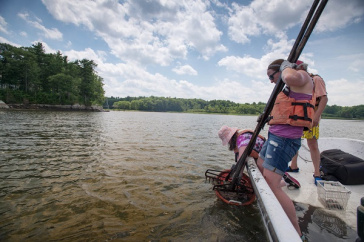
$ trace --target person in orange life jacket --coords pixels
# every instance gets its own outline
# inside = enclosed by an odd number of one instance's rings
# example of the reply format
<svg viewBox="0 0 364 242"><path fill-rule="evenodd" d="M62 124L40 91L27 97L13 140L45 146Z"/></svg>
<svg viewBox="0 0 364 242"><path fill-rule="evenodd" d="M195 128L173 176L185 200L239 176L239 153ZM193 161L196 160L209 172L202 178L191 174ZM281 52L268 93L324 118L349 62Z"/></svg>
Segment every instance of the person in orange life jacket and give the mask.
<svg viewBox="0 0 364 242"><path fill-rule="evenodd" d="M319 131L319 124L322 112L326 106L328 99L326 90L325 83L321 77L317 75L310 74L314 81L315 87L316 104L315 105L315 112L313 120L313 125L312 129L305 130L302 137L307 139L307 144L310 150L311 158L313 163L314 169L314 181L317 186L317 180L321 180L320 173L320 152L318 147ZM299 172L298 163L297 165L298 152L293 158L291 164L286 171L289 172ZM297 61L297 69L307 71L307 64L301 61Z"/></svg>
<svg viewBox="0 0 364 242"><path fill-rule="evenodd" d="M272 117L268 124L270 125L267 140L264 144L258 158L257 163L263 166L263 175L271 189L277 198L294 227L300 236L303 236L300 229L298 222L294 205L292 201L289 197L282 189L280 185L281 180L284 173L288 167L288 164L297 152L300 147L304 127L295 125L309 125L304 122L291 120L291 114L287 115L282 112L290 109L289 105L292 105L292 102L286 102L285 99L293 99L298 102L308 102L313 103L313 99L314 85L312 80L308 73L304 71L295 69L296 64L291 63L282 59L279 59L272 62L267 69L267 74L272 84L276 83L281 76L283 82L289 87L288 92L282 92L278 95L271 113ZM313 117L313 111L309 114ZM279 116L278 121L274 118ZM300 112L297 116L302 115ZM286 119L282 118L286 115ZM299 107L297 110L301 111Z"/></svg>

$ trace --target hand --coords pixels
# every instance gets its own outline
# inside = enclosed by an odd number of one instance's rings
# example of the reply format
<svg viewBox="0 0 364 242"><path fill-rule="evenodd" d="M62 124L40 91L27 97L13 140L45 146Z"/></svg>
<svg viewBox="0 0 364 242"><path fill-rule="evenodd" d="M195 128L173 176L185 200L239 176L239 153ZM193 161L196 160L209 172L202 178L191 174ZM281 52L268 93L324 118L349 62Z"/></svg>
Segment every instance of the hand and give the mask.
<svg viewBox="0 0 364 242"><path fill-rule="evenodd" d="M280 67L280 69L281 73L284 69L289 68L296 69L297 65L294 63L290 63L290 62L286 60L284 61L283 61Z"/></svg>
<svg viewBox="0 0 364 242"><path fill-rule="evenodd" d="M257 119L258 124L261 120L263 115L264 114L260 114Z"/></svg>
<svg viewBox="0 0 364 242"><path fill-rule="evenodd" d="M313 127L318 126L320 119L320 115L314 115L312 125L313 123Z"/></svg>

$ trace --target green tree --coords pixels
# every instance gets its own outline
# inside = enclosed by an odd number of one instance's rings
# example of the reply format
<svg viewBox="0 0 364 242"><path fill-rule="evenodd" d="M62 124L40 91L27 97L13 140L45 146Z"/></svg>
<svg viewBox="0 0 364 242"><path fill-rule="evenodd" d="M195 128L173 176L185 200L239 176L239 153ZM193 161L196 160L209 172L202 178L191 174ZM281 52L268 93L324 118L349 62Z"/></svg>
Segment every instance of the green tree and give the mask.
<svg viewBox="0 0 364 242"><path fill-rule="evenodd" d="M103 80L95 71L96 64L92 61L84 59L80 61L68 62L67 56L63 56L59 51L55 54L46 54L42 43L35 44L30 47L23 47L19 48L4 43L0 43L0 98L6 102L11 103L23 102L26 100L32 103L57 104L73 104L78 103L87 105L98 104L102 104L104 100Z"/></svg>
<svg viewBox="0 0 364 242"><path fill-rule="evenodd" d="M142 101L138 100L133 100L131 101L131 105L130 109L133 110L142 110L141 108L143 104Z"/></svg>
<svg viewBox="0 0 364 242"><path fill-rule="evenodd" d="M93 60L90 60L84 59L78 62L78 64L80 69L79 73L81 82L79 87L80 91L80 95L82 99L82 102L86 105L90 105L94 102L98 103L102 103L104 99L103 83L103 79L97 76L95 70L96 65Z"/></svg>
<svg viewBox="0 0 364 242"><path fill-rule="evenodd" d="M339 112L340 117L347 118L353 118L353 114L351 108L347 107L343 107L340 112L340 114Z"/></svg>
<svg viewBox="0 0 364 242"><path fill-rule="evenodd" d="M363 119L364 117L364 105L360 105L352 107L352 109L353 117L359 119Z"/></svg>
<svg viewBox="0 0 364 242"><path fill-rule="evenodd" d="M32 47L26 49L31 53L34 54L35 58L35 60L40 71L39 76L39 80L41 88L41 91L46 92L48 92L50 88L48 82L48 77L47 72L48 72L47 68L46 55L45 50L42 43L40 42L37 43L32 45Z"/></svg>
<svg viewBox="0 0 364 242"><path fill-rule="evenodd" d="M79 81L78 79L66 74L60 73L49 77L49 83L51 87L51 93L58 97L58 102L56 103L63 104L73 104L77 102L78 86Z"/></svg>
<svg viewBox="0 0 364 242"><path fill-rule="evenodd" d="M130 110L131 106L131 102L127 101L119 101L114 103L114 107L118 109L129 110Z"/></svg>

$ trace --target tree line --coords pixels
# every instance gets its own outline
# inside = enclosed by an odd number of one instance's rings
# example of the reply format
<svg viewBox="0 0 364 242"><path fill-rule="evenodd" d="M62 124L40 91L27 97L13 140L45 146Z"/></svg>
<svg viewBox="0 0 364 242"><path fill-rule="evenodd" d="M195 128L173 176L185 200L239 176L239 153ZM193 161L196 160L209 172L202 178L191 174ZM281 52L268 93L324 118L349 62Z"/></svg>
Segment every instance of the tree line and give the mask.
<svg viewBox="0 0 364 242"><path fill-rule="evenodd" d="M151 111L156 112L191 112L214 113L239 114L250 114L252 115L259 114L260 111L264 109L265 105L264 103L242 104L235 103L231 101L225 100L215 100L207 101L200 99L185 99L181 98L159 97L129 97L124 98L117 98L111 97L106 99L103 107L105 108L127 110Z"/></svg>
<svg viewBox="0 0 364 242"><path fill-rule="evenodd" d="M235 103L231 101L223 100L215 100L207 101L200 99L185 99L181 98L159 97L152 96L150 97L128 97L123 98L115 97L107 97L103 107L106 109L133 110L159 112L187 112L210 113L230 114L249 115L258 115L262 113L267 103L260 102L258 103L253 102L252 104L247 103L243 104ZM360 119L364 119L364 105L360 105L351 107L345 107L334 105L327 105L322 115L325 118L337 118Z"/></svg>
<svg viewBox="0 0 364 242"><path fill-rule="evenodd" d="M43 44L39 42L29 47L17 47L4 43L0 43L0 99L7 103L53 104L60 105L70 105L79 104L88 106L93 105L101 105L105 101L103 86L103 80L95 71L96 65L94 61L85 59L73 61L68 61L67 56L63 56L59 51L55 54L46 54Z"/></svg>

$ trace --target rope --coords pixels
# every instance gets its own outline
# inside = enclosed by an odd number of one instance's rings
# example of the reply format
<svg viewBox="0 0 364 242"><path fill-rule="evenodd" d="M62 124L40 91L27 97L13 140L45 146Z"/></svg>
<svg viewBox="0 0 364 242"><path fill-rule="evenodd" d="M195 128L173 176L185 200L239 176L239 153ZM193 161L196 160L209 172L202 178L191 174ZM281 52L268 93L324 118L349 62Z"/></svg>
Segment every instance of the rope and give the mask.
<svg viewBox="0 0 364 242"><path fill-rule="evenodd" d="M312 160L306 159L302 156L301 157L300 153L298 153L298 157L299 157L304 161L307 163L308 162L312 162ZM304 143L303 145L302 143L301 148L303 148L307 151L310 152L310 150Z"/></svg>

